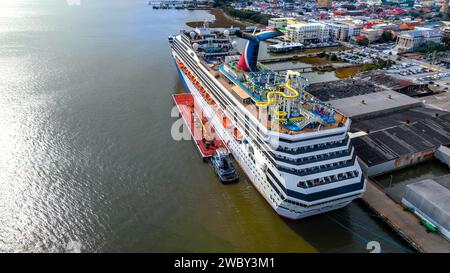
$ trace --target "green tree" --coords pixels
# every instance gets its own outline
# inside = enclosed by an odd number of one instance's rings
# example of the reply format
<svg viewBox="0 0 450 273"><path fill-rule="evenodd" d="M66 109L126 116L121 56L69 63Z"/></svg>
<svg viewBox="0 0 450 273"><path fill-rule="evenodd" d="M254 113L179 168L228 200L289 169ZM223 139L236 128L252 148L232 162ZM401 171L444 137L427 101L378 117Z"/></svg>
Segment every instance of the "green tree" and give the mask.
<svg viewBox="0 0 450 273"><path fill-rule="evenodd" d="M422 53L426 54L430 54L436 51L437 52L439 52L447 50L446 46L443 44L438 43L431 41L427 41L418 47L416 51Z"/></svg>
<svg viewBox="0 0 450 273"><path fill-rule="evenodd" d="M331 53L330 60L333 61L337 61L338 59L337 55L333 53L332 55Z"/></svg>
<svg viewBox="0 0 450 273"><path fill-rule="evenodd" d="M362 45L365 46L369 44L369 42L368 38L364 38L362 39L358 39L357 42L358 45Z"/></svg>
<svg viewBox="0 0 450 273"><path fill-rule="evenodd" d="M450 48L450 38L448 37L443 37L442 39L442 43L448 48Z"/></svg>
<svg viewBox="0 0 450 273"><path fill-rule="evenodd" d="M387 42L389 42L393 40L393 35L391 31L387 30L385 30L382 34L382 41Z"/></svg>

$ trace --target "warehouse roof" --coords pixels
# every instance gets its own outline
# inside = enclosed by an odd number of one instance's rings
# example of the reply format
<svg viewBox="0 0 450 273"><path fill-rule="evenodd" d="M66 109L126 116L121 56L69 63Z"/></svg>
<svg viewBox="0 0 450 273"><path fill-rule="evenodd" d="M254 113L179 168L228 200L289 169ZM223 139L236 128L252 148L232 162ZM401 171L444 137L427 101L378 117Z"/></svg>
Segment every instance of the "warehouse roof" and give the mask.
<svg viewBox="0 0 450 273"><path fill-rule="evenodd" d="M418 100L394 91L380 91L382 92L372 93L341 99L330 101L330 104L344 114L354 119L370 115L374 115L378 113L386 113L386 111L393 111L417 106L422 103Z"/></svg>
<svg viewBox="0 0 450 273"><path fill-rule="evenodd" d="M450 231L450 190L431 179L428 179L407 185L404 197L407 201L445 229Z"/></svg>
<svg viewBox="0 0 450 273"><path fill-rule="evenodd" d="M371 93L387 90L367 81L351 79L346 79L344 80L340 80L327 82L323 82L310 84L307 91L322 101L327 101L345 98L366 94Z"/></svg>
<svg viewBox="0 0 450 273"><path fill-rule="evenodd" d="M429 149L433 149L441 145L450 145L450 113L429 108L418 107L412 109L364 120L357 121L352 124L352 132L364 131L369 133L364 136L353 138L352 141L359 157L369 166L380 164L388 161L397 159L405 155L424 151Z"/></svg>

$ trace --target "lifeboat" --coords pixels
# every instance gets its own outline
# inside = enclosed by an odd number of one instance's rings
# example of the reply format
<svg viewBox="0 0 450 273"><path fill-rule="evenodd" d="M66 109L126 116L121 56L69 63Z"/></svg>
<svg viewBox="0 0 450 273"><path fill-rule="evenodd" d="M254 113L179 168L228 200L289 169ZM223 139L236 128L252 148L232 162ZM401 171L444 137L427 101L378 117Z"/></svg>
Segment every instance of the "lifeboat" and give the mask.
<svg viewBox="0 0 450 273"><path fill-rule="evenodd" d="M222 119L222 125L226 128L228 128L230 124L227 118L227 117L224 116Z"/></svg>
<svg viewBox="0 0 450 273"><path fill-rule="evenodd" d="M233 134L235 138L235 139L239 140L243 137L242 136L237 128L234 128L233 130Z"/></svg>

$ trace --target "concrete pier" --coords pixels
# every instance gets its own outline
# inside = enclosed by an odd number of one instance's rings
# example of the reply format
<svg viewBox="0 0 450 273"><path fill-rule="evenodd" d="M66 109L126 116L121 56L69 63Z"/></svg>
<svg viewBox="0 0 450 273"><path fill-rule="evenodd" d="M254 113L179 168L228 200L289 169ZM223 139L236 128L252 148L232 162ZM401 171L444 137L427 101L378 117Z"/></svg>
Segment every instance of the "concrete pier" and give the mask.
<svg viewBox="0 0 450 273"><path fill-rule="evenodd" d="M419 222L419 218L413 214L403 209L401 205L396 203L391 199L369 179L364 196L362 197L362 201L379 216L394 230L403 238L407 241L419 252L442 253L450 253L450 242L440 235L441 234L427 232L425 228Z"/></svg>

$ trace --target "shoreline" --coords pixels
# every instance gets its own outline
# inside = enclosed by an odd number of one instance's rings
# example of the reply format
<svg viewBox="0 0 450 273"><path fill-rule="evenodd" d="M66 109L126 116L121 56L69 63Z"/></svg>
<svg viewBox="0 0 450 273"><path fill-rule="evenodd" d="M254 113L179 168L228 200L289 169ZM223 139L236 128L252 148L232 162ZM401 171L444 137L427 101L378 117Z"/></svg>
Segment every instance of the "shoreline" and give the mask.
<svg viewBox="0 0 450 273"><path fill-rule="evenodd" d="M218 8L212 8L208 10L210 14L214 15L215 18L214 21L209 23L209 27L214 28L224 28L235 27L244 28L248 26L255 26L259 28L265 28L266 26L261 24L244 21L232 17L225 13L222 9ZM204 22L205 21L193 21L185 23L188 26L194 28L203 26Z"/></svg>

